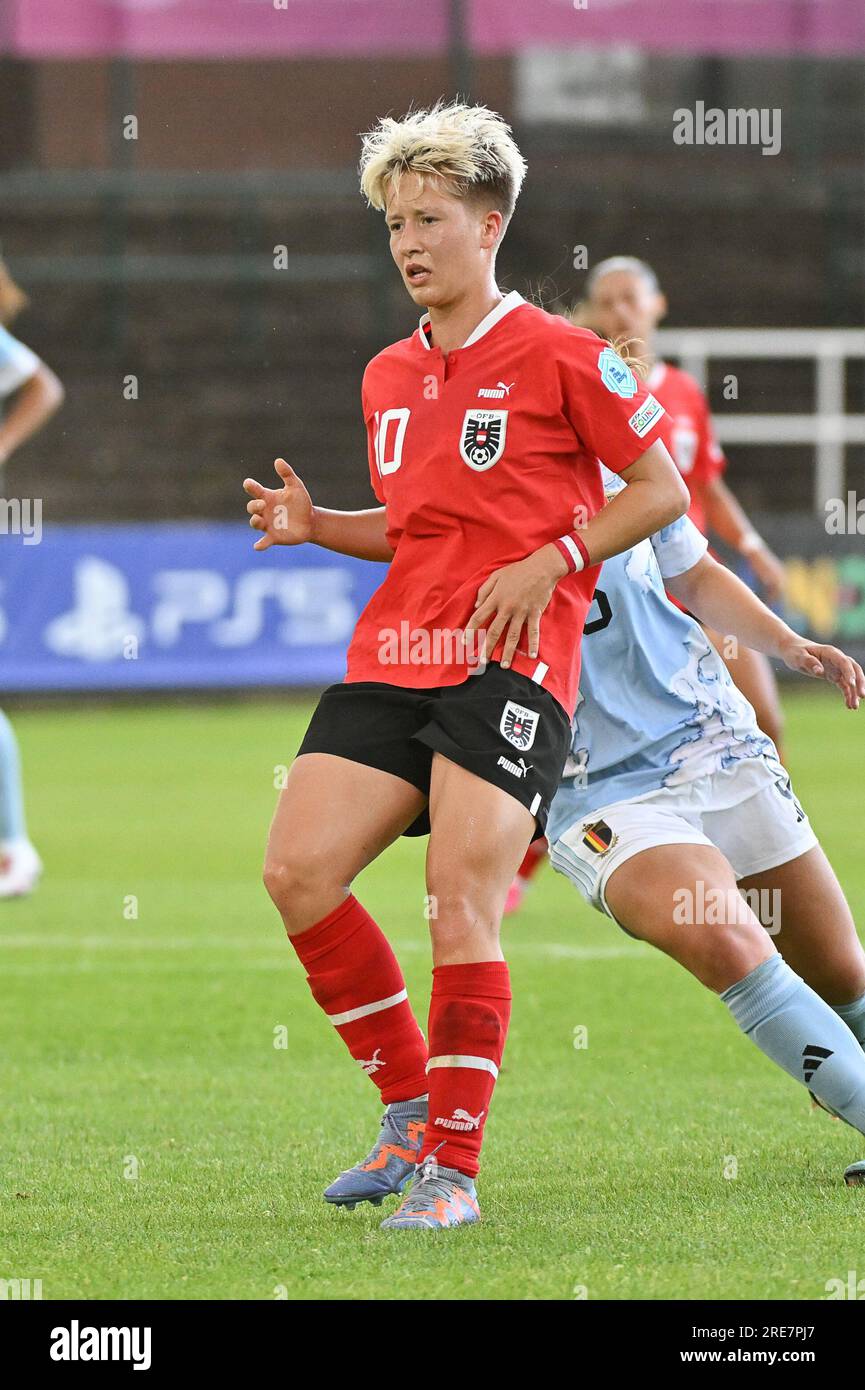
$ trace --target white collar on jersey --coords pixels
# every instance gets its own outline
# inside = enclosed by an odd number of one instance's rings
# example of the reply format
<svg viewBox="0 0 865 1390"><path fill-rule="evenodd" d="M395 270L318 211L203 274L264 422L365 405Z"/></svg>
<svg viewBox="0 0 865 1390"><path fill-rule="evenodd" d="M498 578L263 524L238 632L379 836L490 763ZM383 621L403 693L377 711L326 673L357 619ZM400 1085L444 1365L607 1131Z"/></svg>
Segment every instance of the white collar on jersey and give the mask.
<svg viewBox="0 0 865 1390"><path fill-rule="evenodd" d="M521 294L516 291L510 291L476 327L462 346L469 347L481 338L504 317L514 309L526 302ZM430 350L430 343L424 328L430 323L430 313L425 313L420 320L418 333L421 341L426 350Z"/></svg>
<svg viewBox="0 0 865 1390"><path fill-rule="evenodd" d="M655 390L660 386L667 372L667 364L662 361L657 361L652 368L647 379L646 384L650 390Z"/></svg>

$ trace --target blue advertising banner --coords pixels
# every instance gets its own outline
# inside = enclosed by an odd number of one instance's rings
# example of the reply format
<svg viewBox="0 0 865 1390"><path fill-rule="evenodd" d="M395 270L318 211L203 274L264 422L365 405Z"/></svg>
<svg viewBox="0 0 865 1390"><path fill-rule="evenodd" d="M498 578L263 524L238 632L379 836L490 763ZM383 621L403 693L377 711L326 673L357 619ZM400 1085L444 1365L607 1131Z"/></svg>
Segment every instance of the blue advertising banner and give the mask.
<svg viewBox="0 0 865 1390"><path fill-rule="evenodd" d="M0 690L45 690L219 688L264 685L323 685L343 679L345 652L360 611L383 577L384 566L331 554L311 546L252 551L252 532L234 524L142 524L44 528L38 545L7 535L0 553Z"/></svg>
<svg viewBox="0 0 865 1390"><path fill-rule="evenodd" d="M384 576L384 566L337 555L309 546L254 552L252 532L237 523L185 525L165 523L29 528L0 538L0 691L172 690L268 686L323 686L344 678L346 649L361 610ZM762 531L784 561L787 573L785 616L801 633L842 647L865 662L865 555L859 534L829 535L812 517L760 518Z"/></svg>

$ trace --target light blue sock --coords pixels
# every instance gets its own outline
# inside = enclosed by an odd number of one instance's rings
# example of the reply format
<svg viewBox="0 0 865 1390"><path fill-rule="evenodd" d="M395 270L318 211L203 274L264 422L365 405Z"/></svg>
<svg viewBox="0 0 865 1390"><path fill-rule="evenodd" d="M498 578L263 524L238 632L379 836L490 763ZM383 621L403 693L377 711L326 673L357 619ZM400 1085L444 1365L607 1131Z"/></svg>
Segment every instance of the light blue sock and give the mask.
<svg viewBox="0 0 865 1390"><path fill-rule="evenodd" d="M26 837L26 831L18 745L11 725L5 715L0 711L0 840L11 840Z"/></svg>
<svg viewBox="0 0 865 1390"><path fill-rule="evenodd" d="M865 993L861 998L849 1004L843 1005L832 1005L833 1010L841 1017L853 1033L862 1048L865 1049Z"/></svg>
<svg viewBox="0 0 865 1390"><path fill-rule="evenodd" d="M770 1058L809 1089L823 1103L857 1129L865 1134L865 1054L845 1021L775 954L720 996L741 1028Z"/></svg>

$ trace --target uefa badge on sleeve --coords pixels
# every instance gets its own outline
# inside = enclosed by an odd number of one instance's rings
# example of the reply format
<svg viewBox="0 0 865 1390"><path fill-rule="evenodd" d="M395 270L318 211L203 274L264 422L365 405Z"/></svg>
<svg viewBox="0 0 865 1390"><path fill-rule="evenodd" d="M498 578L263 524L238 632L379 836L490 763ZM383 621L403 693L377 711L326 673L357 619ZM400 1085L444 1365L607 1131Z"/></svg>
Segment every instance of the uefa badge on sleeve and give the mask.
<svg viewBox="0 0 865 1390"><path fill-rule="evenodd" d="M507 430L507 410L486 410L468 409L465 414L460 441L460 451L463 461L475 471L487 471L501 458L504 450Z"/></svg>
<svg viewBox="0 0 865 1390"><path fill-rule="evenodd" d="M506 703L500 722L500 731L511 744L522 751L530 750L533 745L540 716L537 712L524 708L509 699Z"/></svg>
<svg viewBox="0 0 865 1390"><path fill-rule="evenodd" d="M637 394L638 384L633 372L612 347L606 347L601 352L598 359L598 366L603 383L609 391L627 400Z"/></svg>

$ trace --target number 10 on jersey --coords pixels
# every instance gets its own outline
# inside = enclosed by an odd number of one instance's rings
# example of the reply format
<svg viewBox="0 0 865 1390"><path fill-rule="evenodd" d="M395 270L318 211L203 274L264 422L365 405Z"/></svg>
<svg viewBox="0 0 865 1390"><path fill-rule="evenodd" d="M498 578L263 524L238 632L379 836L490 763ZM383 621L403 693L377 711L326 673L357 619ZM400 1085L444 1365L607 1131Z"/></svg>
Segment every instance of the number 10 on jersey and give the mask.
<svg viewBox="0 0 865 1390"><path fill-rule="evenodd" d="M375 412L376 426L374 440L375 456L379 473L382 477L396 472L401 465L404 440L411 411L405 407L386 410L379 419L379 411Z"/></svg>

